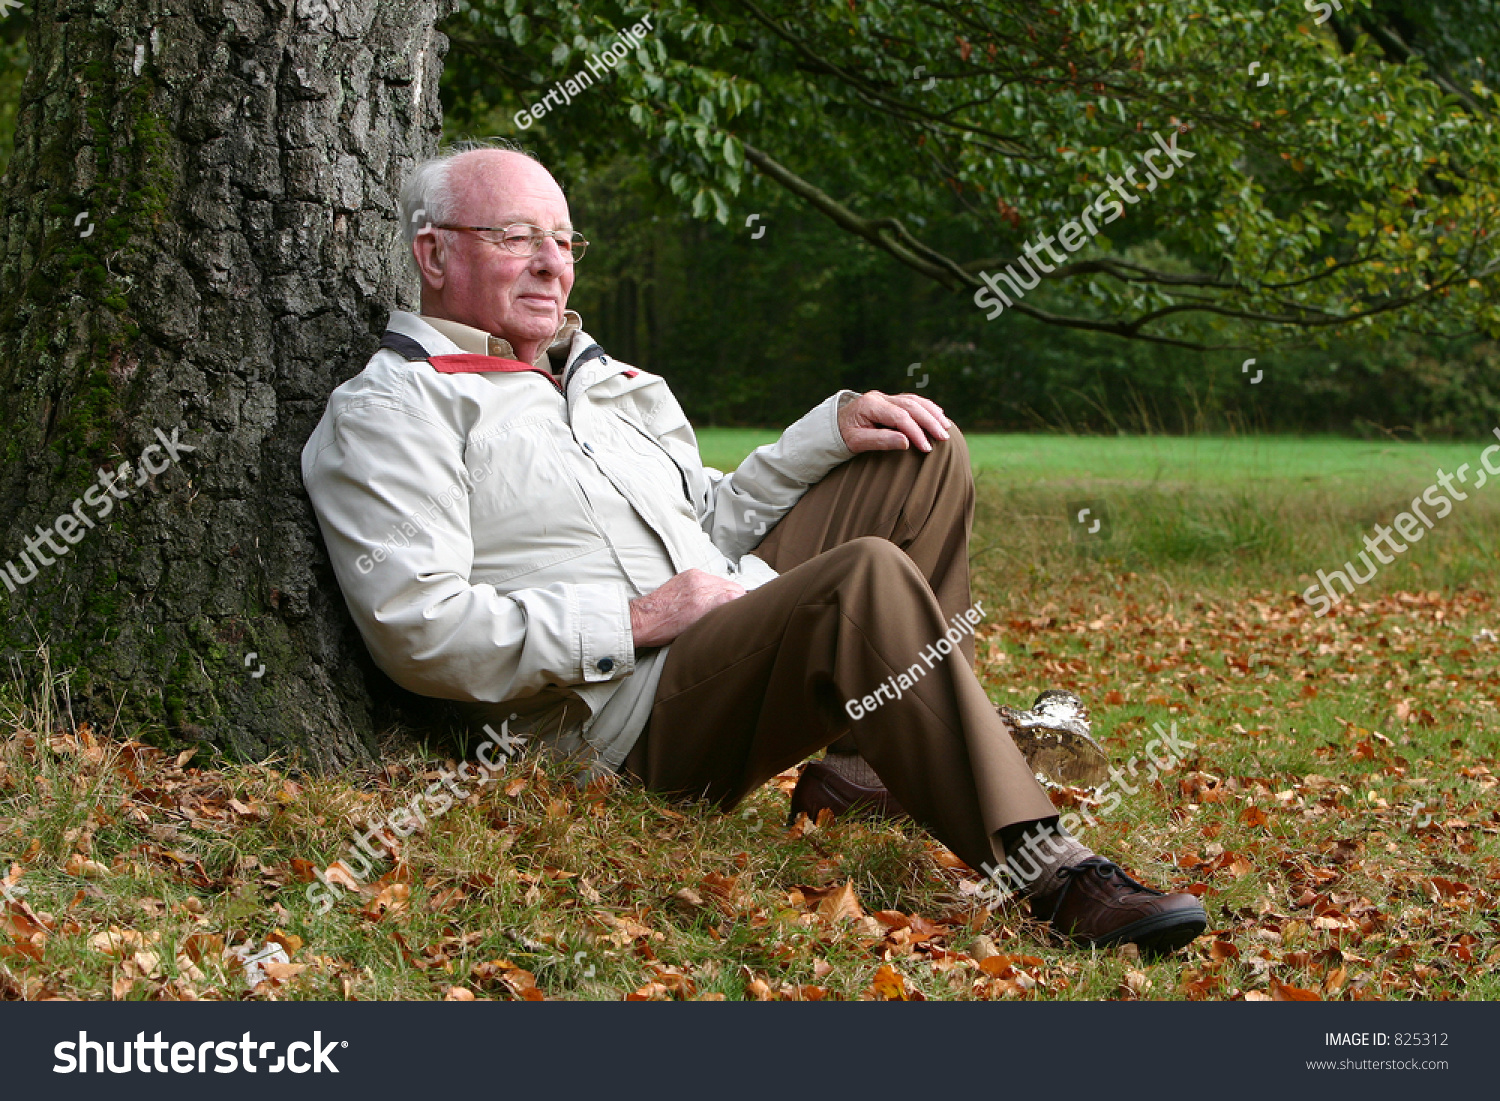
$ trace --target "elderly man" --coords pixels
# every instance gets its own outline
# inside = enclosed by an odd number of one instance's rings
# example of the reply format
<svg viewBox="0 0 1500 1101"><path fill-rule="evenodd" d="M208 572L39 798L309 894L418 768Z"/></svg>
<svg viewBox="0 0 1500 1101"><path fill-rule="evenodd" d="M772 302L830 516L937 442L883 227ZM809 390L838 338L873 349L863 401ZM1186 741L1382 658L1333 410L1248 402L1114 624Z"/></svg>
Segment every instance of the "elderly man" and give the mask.
<svg viewBox="0 0 1500 1101"><path fill-rule="evenodd" d="M965 442L937 404L916 395L841 392L826 400L727 475L703 466L692 428L664 379L611 359L585 332L567 302L586 243L573 228L563 191L538 161L516 151L480 147L418 165L402 192L403 218L421 284L421 316L394 311L380 349L359 375L336 390L303 455L303 474L350 610L379 666L413 692L467 702L581 766L585 777L619 771L666 795L706 799L728 809L771 777L833 743L841 750L806 768L792 805L810 814L868 803L909 815L976 869L1030 854L1025 886L1035 914L1083 944L1135 943L1153 954L1187 944L1207 923L1198 900L1145 888L1069 836L974 674L967 550L974 491Z"/></svg>

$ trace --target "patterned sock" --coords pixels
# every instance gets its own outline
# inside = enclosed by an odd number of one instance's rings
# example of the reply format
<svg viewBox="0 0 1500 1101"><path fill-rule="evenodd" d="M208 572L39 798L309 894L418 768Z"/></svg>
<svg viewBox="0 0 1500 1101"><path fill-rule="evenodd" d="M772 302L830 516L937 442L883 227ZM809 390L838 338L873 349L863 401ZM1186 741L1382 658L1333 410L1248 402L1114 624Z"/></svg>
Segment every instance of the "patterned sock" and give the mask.
<svg viewBox="0 0 1500 1101"><path fill-rule="evenodd" d="M830 752L822 759L825 766L839 775L844 779L867 788L881 788L885 786L873 769L858 753L836 753Z"/></svg>
<svg viewBox="0 0 1500 1101"><path fill-rule="evenodd" d="M1036 824L1016 836L1012 843L1006 845L1007 863L1016 882L1020 884L1019 893L1027 897L1043 896L1051 893L1062 885L1058 873L1061 868L1073 865L1096 854L1060 827Z"/></svg>

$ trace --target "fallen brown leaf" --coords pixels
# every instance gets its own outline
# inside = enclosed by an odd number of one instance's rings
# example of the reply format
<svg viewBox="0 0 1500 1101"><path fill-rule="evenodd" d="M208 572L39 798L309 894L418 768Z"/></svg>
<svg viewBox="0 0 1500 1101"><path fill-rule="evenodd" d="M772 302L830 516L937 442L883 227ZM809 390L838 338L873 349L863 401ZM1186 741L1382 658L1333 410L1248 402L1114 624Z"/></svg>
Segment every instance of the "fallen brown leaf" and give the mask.
<svg viewBox="0 0 1500 1101"><path fill-rule="evenodd" d="M921 993L908 985L906 978L890 964L884 964L877 971L870 986L862 997L868 1000L889 1000L894 1001L925 1000Z"/></svg>
<svg viewBox="0 0 1500 1101"><path fill-rule="evenodd" d="M853 886L852 880L847 880L844 884L825 897L818 905L817 912L820 918L829 924L843 920L859 920L865 916Z"/></svg>
<svg viewBox="0 0 1500 1101"><path fill-rule="evenodd" d="M1278 1001L1318 1001L1323 1000L1320 994L1314 991L1282 983L1272 975L1269 983L1271 1000Z"/></svg>

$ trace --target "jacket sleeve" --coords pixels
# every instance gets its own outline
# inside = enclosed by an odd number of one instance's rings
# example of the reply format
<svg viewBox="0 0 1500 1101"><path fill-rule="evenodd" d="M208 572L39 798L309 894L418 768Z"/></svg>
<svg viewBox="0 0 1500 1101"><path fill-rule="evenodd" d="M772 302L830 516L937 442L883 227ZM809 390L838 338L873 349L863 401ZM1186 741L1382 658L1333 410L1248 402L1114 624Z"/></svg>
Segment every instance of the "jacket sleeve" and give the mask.
<svg viewBox="0 0 1500 1101"><path fill-rule="evenodd" d="M303 476L346 602L377 665L399 684L418 694L465 701L498 702L533 693L549 685L574 685L620 678L635 670L627 587L622 583L556 584L502 593L492 585L469 583L474 554L467 493L483 472L467 470L463 440L447 425L428 422L412 410L381 401L366 401L327 414L303 451Z"/></svg>
<svg viewBox="0 0 1500 1101"><path fill-rule="evenodd" d="M809 488L852 456L838 428L838 410L859 395L847 389L832 395L786 429L775 443L759 446L730 474L703 465L696 436L675 398L669 394L656 408L648 426L684 472L700 524L721 551L734 560L754 550L773 525L792 508Z"/></svg>

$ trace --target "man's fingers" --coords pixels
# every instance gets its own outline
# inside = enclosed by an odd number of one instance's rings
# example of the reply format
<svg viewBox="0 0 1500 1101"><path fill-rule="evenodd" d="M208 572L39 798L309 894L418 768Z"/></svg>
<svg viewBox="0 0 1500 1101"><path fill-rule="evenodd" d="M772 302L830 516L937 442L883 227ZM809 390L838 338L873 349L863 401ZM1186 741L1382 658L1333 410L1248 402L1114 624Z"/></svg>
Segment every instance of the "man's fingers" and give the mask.
<svg viewBox="0 0 1500 1101"><path fill-rule="evenodd" d="M903 399L912 403L916 406L928 411L941 423L950 427L954 422L946 415L941 407L934 401L917 394L901 394L891 400Z"/></svg>
<svg viewBox="0 0 1500 1101"><path fill-rule="evenodd" d="M902 450L913 445L925 453L932 450L932 439L950 439L948 428L954 424L934 401L914 394L887 395L873 389L847 405L840 415L840 429L851 451Z"/></svg>
<svg viewBox="0 0 1500 1101"><path fill-rule="evenodd" d="M941 407L936 402L916 395L916 400L931 412L933 416L941 422L945 427L952 426L954 422L946 415Z"/></svg>
<svg viewBox="0 0 1500 1101"><path fill-rule="evenodd" d="M745 595L747 591L739 582L695 568L691 568L675 575L655 590L631 601L631 626L637 647L666 645L716 607Z"/></svg>
<svg viewBox="0 0 1500 1101"><path fill-rule="evenodd" d="M884 400L884 409L875 416L876 422L899 431L910 440L912 445L923 451L930 451L932 446L923 428L904 405L888 398Z"/></svg>
<svg viewBox="0 0 1500 1101"><path fill-rule="evenodd" d="M936 403L919 395L903 394L890 399L906 408L926 431L940 439L950 438L945 428L953 423Z"/></svg>
<svg viewBox="0 0 1500 1101"><path fill-rule="evenodd" d="M850 450L856 452L880 450L905 450L911 447L911 441L904 433L890 429L876 428L860 428L853 433L854 438L850 445Z"/></svg>

